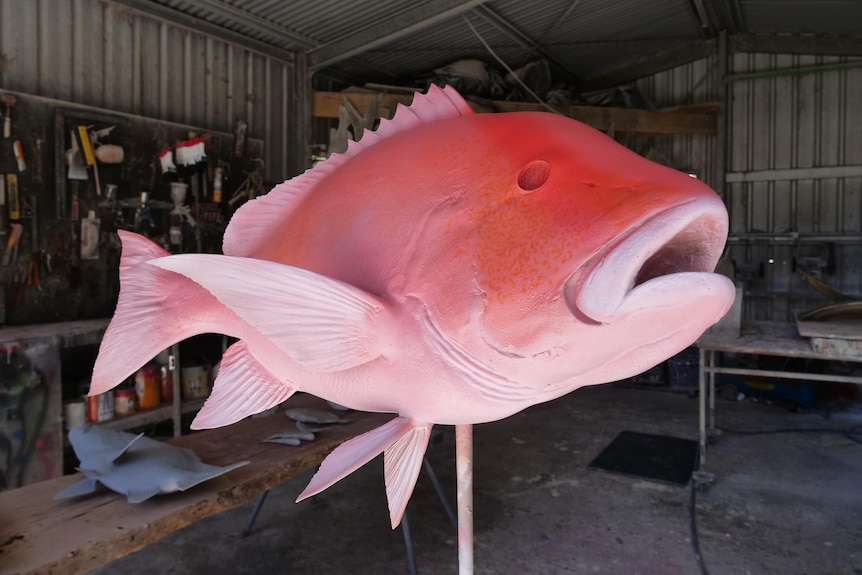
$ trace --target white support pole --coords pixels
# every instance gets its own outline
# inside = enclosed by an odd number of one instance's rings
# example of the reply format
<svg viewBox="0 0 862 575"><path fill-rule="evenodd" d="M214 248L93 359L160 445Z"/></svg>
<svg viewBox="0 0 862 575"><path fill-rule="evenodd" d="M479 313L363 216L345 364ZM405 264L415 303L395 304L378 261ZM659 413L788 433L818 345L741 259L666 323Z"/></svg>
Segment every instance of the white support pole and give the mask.
<svg viewBox="0 0 862 575"><path fill-rule="evenodd" d="M457 502L458 514L458 545L459 575L473 575L473 492L472 488L473 480L473 426L469 424L455 425L456 441Z"/></svg>

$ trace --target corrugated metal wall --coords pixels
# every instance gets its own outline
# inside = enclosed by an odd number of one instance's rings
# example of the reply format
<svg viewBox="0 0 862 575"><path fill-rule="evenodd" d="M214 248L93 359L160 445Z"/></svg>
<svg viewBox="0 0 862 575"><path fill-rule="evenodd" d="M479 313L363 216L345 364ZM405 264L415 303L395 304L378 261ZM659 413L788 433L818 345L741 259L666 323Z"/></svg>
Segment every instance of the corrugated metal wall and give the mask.
<svg viewBox="0 0 862 575"><path fill-rule="evenodd" d="M766 171L862 165L862 68L853 68L745 79L734 78L727 90L727 185L723 184L719 167L712 161L716 140L684 135L656 140L656 145L668 151L676 168L708 166L703 179L725 195L731 218L730 256L736 264L738 278L746 286L745 315L747 319L791 320L797 311L811 309L827 302L805 282L801 272L807 270L838 290L862 296L862 177L838 177L827 170L824 174L796 171L778 173ZM637 84L658 107L722 99L725 88L718 76L717 56L644 79ZM729 56L728 74L738 75L844 63L840 57L776 55L740 53Z"/></svg>
<svg viewBox="0 0 862 575"><path fill-rule="evenodd" d="M690 104L716 101L719 88L717 81L715 58L707 60L703 60L646 78L638 82L637 86L652 103L660 109ZM664 155L672 166L681 170L689 170L717 190L723 176L713 160L717 138L707 136L689 135L678 135L652 138L650 144L655 151Z"/></svg>
<svg viewBox="0 0 862 575"><path fill-rule="evenodd" d="M756 319L792 319L795 311L821 305L800 275L806 268L835 288L858 295L862 292L862 177L811 178L811 174L797 172L788 179L728 183L728 202L732 215L732 234L738 238L733 250L736 261L745 262L752 280L750 315ZM730 87L728 171L733 173L862 165L862 68L736 81ZM843 58L829 57L750 54L732 55L729 73L740 74L840 63Z"/></svg>
<svg viewBox="0 0 862 575"><path fill-rule="evenodd" d="M308 134L294 119L306 116L307 80L302 58L286 61L266 56L111 2L96 0L0 0L0 88L231 133L237 120L249 122L249 137L263 139L267 179L276 182L292 175L305 165L305 149L296 134Z"/></svg>

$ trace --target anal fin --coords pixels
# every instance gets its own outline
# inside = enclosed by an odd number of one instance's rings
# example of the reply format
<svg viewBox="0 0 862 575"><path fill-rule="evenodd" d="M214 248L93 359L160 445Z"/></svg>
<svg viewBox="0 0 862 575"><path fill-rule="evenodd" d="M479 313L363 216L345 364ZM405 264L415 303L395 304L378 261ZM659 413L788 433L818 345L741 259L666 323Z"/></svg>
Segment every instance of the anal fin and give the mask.
<svg viewBox="0 0 862 575"><path fill-rule="evenodd" d="M297 502L319 493L354 471L383 452L387 495L392 526L394 528L399 524L419 473L432 425L418 424L409 418L397 417L384 425L341 444L325 459L307 487L297 498Z"/></svg>
<svg viewBox="0 0 862 575"><path fill-rule="evenodd" d="M229 347L223 356L219 373L209 397L197 415L192 425L193 430L225 426L270 408L286 400L295 392L295 388L280 381L271 373L263 367L251 353L245 341L238 341Z"/></svg>

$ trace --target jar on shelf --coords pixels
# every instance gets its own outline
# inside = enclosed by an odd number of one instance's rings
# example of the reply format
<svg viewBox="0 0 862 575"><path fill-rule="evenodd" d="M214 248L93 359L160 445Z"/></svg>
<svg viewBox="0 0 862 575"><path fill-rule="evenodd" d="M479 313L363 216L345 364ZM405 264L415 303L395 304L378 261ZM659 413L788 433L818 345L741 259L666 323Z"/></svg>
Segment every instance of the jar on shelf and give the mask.
<svg viewBox="0 0 862 575"><path fill-rule="evenodd" d="M115 415L119 417L130 415L136 411L136 390L130 387L117 388L114 395L115 411Z"/></svg>
<svg viewBox="0 0 862 575"><path fill-rule="evenodd" d="M113 419L114 415L114 391L111 390L104 393L87 397L87 418L89 422L98 423L107 421Z"/></svg>
<svg viewBox="0 0 862 575"><path fill-rule="evenodd" d="M140 369L135 376L135 386L137 405L138 409L149 409L157 407L161 401L161 387L159 366L153 365L147 365Z"/></svg>
<svg viewBox="0 0 862 575"><path fill-rule="evenodd" d="M173 373L167 365L160 365L160 385L161 401L164 403L170 403L173 399L174 386L173 385Z"/></svg>
<svg viewBox="0 0 862 575"><path fill-rule="evenodd" d="M191 365L181 368L182 388L182 393L183 399L193 399L206 397L209 393L208 374L201 365Z"/></svg>

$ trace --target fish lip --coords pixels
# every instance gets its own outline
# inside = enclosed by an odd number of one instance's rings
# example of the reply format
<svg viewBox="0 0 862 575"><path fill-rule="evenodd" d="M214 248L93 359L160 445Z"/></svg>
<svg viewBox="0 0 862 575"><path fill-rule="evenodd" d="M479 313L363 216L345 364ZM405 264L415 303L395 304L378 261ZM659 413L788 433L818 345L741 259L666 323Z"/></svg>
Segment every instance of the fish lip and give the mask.
<svg viewBox="0 0 862 575"><path fill-rule="evenodd" d="M680 274L698 275L701 282L710 280L727 238L728 216L723 201L716 195L697 197L657 212L635 227L620 234L571 277L565 288L565 298L570 309L577 318L588 323L610 323L623 314L627 298L640 287L651 282L667 282ZM679 299L682 304L686 294L680 292Z"/></svg>

